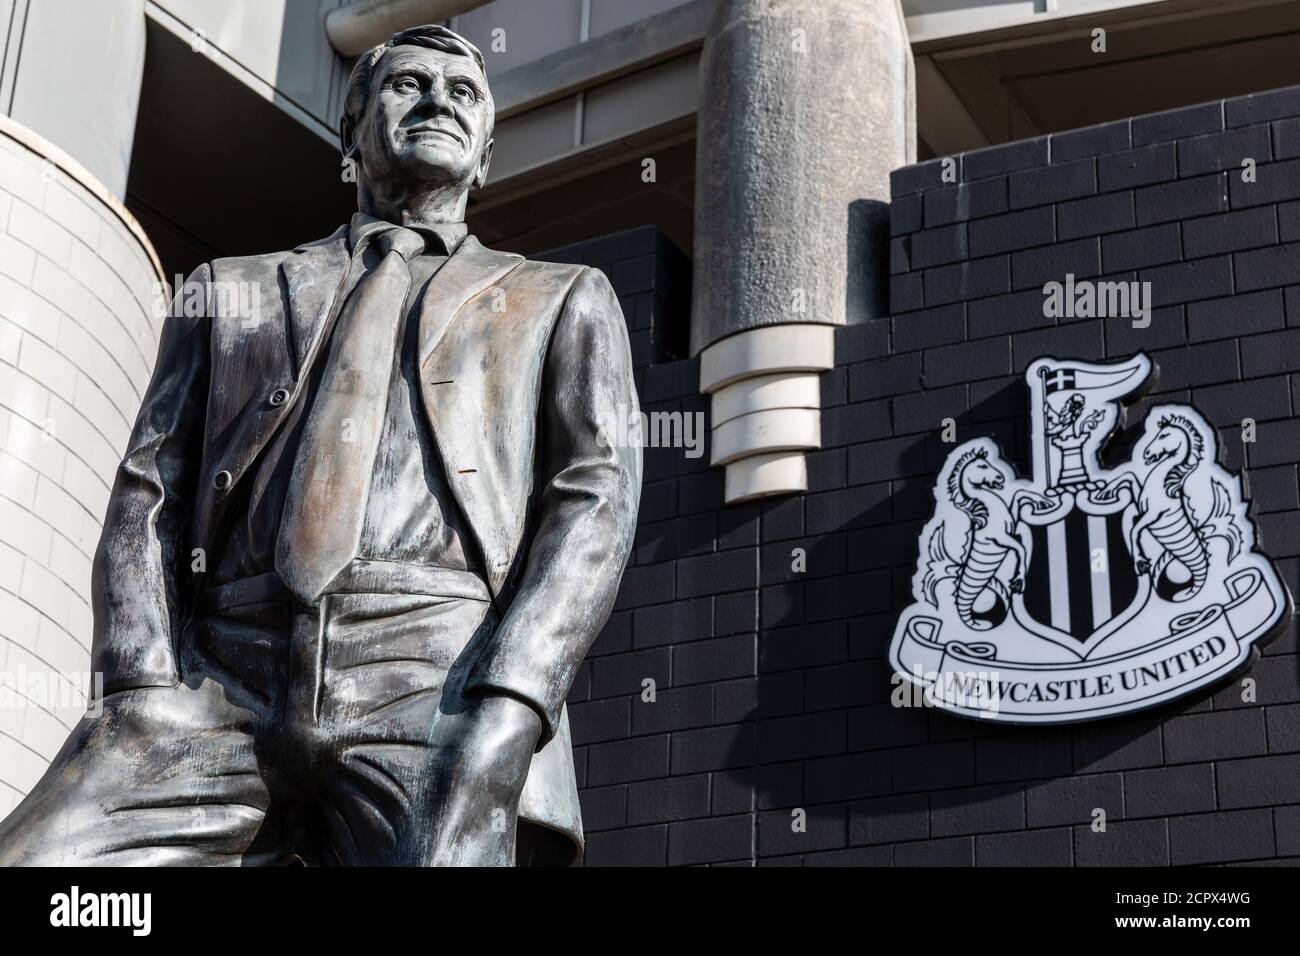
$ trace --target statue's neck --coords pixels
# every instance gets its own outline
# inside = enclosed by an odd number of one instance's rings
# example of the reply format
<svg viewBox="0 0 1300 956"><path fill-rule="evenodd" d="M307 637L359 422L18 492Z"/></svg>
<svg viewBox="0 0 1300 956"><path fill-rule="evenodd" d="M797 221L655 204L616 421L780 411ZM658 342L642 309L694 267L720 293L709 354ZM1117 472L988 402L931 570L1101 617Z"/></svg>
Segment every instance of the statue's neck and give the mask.
<svg viewBox="0 0 1300 956"><path fill-rule="evenodd" d="M420 189L394 187L384 190L374 188L364 182L358 184L358 209L369 216L399 225L418 223L458 223L464 221L467 202L467 190L460 184Z"/></svg>

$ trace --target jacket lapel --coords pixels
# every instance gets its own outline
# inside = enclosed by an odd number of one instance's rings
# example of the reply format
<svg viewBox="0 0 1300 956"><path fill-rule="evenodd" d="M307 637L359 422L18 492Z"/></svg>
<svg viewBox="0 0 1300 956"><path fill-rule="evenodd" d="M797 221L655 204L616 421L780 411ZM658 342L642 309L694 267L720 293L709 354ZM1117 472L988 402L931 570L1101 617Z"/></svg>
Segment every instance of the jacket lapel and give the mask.
<svg viewBox="0 0 1300 956"><path fill-rule="evenodd" d="M426 368L451 321L467 302L491 287L523 261L522 256L485 249L472 235L468 235L448 260L432 277L423 295L420 316L420 368Z"/></svg>
<svg viewBox="0 0 1300 956"><path fill-rule="evenodd" d="M288 305L288 331L291 353L294 359L293 376L300 381L304 369L310 368L310 362L324 330L325 320L346 277L350 262L346 225L327 238L297 247L295 256L286 258L281 267Z"/></svg>

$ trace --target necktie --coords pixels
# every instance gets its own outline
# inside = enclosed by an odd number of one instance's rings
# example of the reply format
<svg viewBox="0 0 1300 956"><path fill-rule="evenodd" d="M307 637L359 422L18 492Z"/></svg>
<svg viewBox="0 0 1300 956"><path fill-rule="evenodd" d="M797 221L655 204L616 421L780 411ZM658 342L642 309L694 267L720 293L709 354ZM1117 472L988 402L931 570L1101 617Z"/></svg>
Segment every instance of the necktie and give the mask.
<svg viewBox="0 0 1300 956"><path fill-rule="evenodd" d="M358 283L339 317L317 393L302 434L286 498L275 555L276 568L287 587L305 604L312 604L357 554L394 365L395 353L411 279L408 263L424 250L424 238L410 229L393 227L374 239L383 260Z"/></svg>

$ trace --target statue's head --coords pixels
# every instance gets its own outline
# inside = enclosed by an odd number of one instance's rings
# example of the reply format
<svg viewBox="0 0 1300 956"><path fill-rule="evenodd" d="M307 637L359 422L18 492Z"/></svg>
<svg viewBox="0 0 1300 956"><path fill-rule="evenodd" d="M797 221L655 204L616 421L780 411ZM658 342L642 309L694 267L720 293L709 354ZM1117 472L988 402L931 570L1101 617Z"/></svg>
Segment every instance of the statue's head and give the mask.
<svg viewBox="0 0 1300 956"><path fill-rule="evenodd" d="M381 194L408 194L440 188L463 194L484 184L491 156L494 106L488 85L483 56L473 44L443 26L427 25L405 30L361 55L352 72L347 89L340 133L343 156L355 162L359 189Z"/></svg>

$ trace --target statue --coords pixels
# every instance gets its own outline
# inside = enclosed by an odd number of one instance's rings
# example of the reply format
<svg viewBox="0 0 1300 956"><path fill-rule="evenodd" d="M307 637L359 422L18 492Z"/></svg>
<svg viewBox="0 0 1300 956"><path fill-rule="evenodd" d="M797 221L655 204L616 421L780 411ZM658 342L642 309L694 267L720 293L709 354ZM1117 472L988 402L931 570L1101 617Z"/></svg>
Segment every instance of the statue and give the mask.
<svg viewBox="0 0 1300 956"><path fill-rule="evenodd" d="M449 29L424 26L402 31L361 57L350 78L341 128L343 154L357 184L359 212L333 235L282 253L215 260L189 277L207 308L187 309L179 291L164 326L157 364L113 489L95 563L93 669L105 678L101 715L80 721L44 776L0 827L0 864L497 865L570 862L583 841L564 700L583 657L609 615L634 535L641 479L641 451L607 440L601 424L636 403L627 333L618 301L603 274L592 268L536 262L483 248L463 224L468 192L484 183L492 153L493 104L480 51ZM258 291L252 313L231 316L219 291L236 285Z"/></svg>

